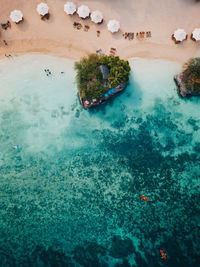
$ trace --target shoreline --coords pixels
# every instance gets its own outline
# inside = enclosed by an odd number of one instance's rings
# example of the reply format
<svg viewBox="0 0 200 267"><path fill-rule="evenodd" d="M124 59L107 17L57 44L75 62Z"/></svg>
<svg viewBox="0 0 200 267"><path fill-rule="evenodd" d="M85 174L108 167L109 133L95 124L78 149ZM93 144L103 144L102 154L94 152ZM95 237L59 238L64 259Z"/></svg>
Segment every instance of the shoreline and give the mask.
<svg viewBox="0 0 200 267"><path fill-rule="evenodd" d="M16 55L18 56L27 54L32 53L39 53L75 60L79 60L81 57L86 56L92 53L96 53L96 50L101 48L105 54L109 55L109 50L111 46L104 50L100 47L96 47L93 51L91 48L85 48L80 49L80 47L66 43L59 42L54 40L44 39L24 39L22 40L16 40L8 41L8 46L0 47L0 59L4 58L6 54ZM119 47L115 55L127 60L134 58L154 59L167 60L180 63L182 64L191 58L196 56L197 53L200 48L198 45L184 49L184 51L180 48L175 46L163 44L153 43L152 42L143 44L137 43L134 44L132 43L125 47ZM134 42L133 40L129 42Z"/></svg>

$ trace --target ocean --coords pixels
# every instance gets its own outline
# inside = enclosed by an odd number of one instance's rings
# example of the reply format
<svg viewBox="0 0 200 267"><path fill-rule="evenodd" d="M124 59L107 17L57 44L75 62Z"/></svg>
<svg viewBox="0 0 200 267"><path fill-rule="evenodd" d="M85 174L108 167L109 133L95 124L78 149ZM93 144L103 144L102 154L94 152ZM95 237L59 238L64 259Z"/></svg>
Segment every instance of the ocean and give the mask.
<svg viewBox="0 0 200 267"><path fill-rule="evenodd" d="M181 64L164 60L130 59L132 70L129 83L125 91L112 98L105 104L85 111L79 102L75 80L74 61L40 54L23 55L0 60L0 246L0 266L32 266L36 267L57 266L109 266L113 267L122 266L154 267L161 266L200 267L200 166L200 98L183 99L178 96L173 76L181 71ZM160 248L167 255L166 261L161 257ZM142 199L140 195L147 197L149 201Z"/></svg>

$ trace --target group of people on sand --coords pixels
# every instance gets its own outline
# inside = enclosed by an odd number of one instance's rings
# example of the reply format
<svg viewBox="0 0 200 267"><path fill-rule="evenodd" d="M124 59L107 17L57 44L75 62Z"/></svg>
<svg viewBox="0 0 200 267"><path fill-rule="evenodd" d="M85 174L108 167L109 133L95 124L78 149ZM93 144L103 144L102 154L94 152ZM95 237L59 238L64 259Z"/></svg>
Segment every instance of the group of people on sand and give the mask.
<svg viewBox="0 0 200 267"><path fill-rule="evenodd" d="M74 25L72 26L78 30L82 29L83 25L82 27L82 24L78 22L74 22L73 24ZM85 29L83 30L87 32L90 28L90 26L86 25L85 24L83 29ZM101 34L100 30L98 30L96 31L97 37L100 37L100 32Z"/></svg>
<svg viewBox="0 0 200 267"><path fill-rule="evenodd" d="M79 30L83 27L81 23L75 22L73 23L73 27L77 29L78 30ZM91 28L87 25L84 25L84 31L88 32L87 31Z"/></svg>
<svg viewBox="0 0 200 267"><path fill-rule="evenodd" d="M125 32L123 35L126 40L127 39L131 40L135 38L146 38L144 37L148 38L151 37L151 31L147 31L149 32L139 32L138 34L138 31L135 35L133 32L127 32L129 33Z"/></svg>

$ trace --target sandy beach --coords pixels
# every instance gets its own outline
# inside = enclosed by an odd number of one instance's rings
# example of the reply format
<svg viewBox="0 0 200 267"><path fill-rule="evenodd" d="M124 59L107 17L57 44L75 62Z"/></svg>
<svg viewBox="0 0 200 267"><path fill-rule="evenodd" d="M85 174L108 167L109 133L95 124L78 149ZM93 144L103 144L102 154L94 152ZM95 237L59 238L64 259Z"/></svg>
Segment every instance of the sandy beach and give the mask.
<svg viewBox="0 0 200 267"><path fill-rule="evenodd" d="M25 1L27 0L1 0L1 5L0 22L8 20L10 13L13 9L18 9L22 11L24 15L24 23L17 25L11 22L11 29L6 30L1 29L0 36L0 56L3 57L7 54L19 54L33 52L49 53L55 55L74 59L78 59L82 56L92 53L101 48L104 53L108 54L111 47L115 47L119 56L126 59L136 57L167 59L183 63L190 58L195 56L197 51L200 46L200 42L193 42L189 37L194 28L200 27L199 15L200 3L190 0L161 0L157 1L153 0L101 0L97 1L93 0L84 1L80 0L75 2L78 6L82 4L88 5L91 11L98 9L104 14L104 23L100 25L93 24L90 19L82 20L76 15L70 16L63 12L63 7L66 0L47 0L46 2L49 6L51 15L49 21L42 21L39 16L36 10L36 5L41 2L37 0ZM183 28L188 34L188 40L178 45L171 40L171 36L176 28ZM151 31L153 37L147 38L130 40L126 39L121 35L125 32L139 32L142 31ZM107 23L111 19L116 19L120 21L121 25L121 31L115 34L111 34L107 29ZM83 26L89 24L90 28L87 33L83 29L79 30L73 28L73 21L80 22ZM96 29L101 31L100 37L96 36ZM7 41L7 46L3 43L3 39Z"/></svg>

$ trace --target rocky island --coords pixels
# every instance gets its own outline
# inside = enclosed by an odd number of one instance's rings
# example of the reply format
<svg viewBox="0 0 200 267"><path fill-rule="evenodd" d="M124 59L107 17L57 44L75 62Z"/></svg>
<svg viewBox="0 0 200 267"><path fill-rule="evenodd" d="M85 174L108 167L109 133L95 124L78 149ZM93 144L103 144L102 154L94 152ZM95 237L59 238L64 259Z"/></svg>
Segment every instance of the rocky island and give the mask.
<svg viewBox="0 0 200 267"><path fill-rule="evenodd" d="M82 58L80 61L75 63L75 69L77 72L76 78L79 90L79 94L81 103L84 108L89 108L92 106L98 105L104 102L108 99L113 95L125 89L126 86L129 80L130 69L129 62L125 60L121 60L118 56L112 56L91 54L87 57Z"/></svg>
<svg viewBox="0 0 200 267"><path fill-rule="evenodd" d="M178 91L179 93L182 97L195 96L200 96L200 57L198 57L196 58L191 59L186 63L184 64L182 73L179 74L174 77L176 83L178 87Z"/></svg>

